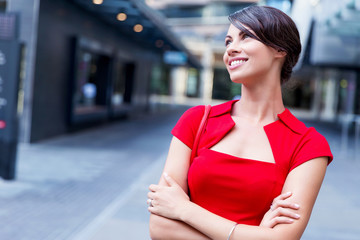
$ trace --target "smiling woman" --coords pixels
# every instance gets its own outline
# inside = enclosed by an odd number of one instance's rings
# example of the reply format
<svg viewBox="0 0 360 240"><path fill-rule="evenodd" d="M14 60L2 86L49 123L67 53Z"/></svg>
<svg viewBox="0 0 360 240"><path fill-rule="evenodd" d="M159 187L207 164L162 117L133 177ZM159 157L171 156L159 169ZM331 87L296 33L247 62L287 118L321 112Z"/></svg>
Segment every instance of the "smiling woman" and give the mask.
<svg viewBox="0 0 360 240"><path fill-rule="evenodd" d="M301 45L299 39L299 33L294 22L285 14L276 9L270 8L258 8L251 11L245 10L236 12L230 15L229 19L231 23L240 33L243 40L249 37L262 43L267 46L281 52L287 53L281 70L281 82L282 84L289 80L293 68L297 62L301 51ZM227 36L225 40L225 45L228 46L229 40L229 36Z"/></svg>
<svg viewBox="0 0 360 240"><path fill-rule="evenodd" d="M229 19L231 23L225 41L226 49L223 59L232 82L242 84L240 100L235 100L211 107L210 114L204 114L205 106L193 107L184 113L172 131L173 136L163 174L158 185L150 185L149 190L150 231L152 239L287 239L300 239L306 227L327 167L333 157L326 139L313 128L308 128L285 108L282 100L281 85L289 79L300 54L301 48L298 32L294 23L286 14L277 9L265 6L252 6L230 15ZM206 121L206 125L203 131L198 131L200 123ZM195 151L195 157L190 159L191 151ZM199 137L197 146L194 139Z"/></svg>

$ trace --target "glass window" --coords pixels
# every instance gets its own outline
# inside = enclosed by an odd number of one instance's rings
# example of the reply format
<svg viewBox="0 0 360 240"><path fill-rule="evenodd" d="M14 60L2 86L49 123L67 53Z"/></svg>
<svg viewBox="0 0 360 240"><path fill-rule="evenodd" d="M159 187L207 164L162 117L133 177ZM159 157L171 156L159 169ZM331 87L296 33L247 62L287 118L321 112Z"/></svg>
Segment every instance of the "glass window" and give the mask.
<svg viewBox="0 0 360 240"><path fill-rule="evenodd" d="M190 97L196 97L198 96L199 80L199 74L198 70L194 68L190 68L188 72L187 89L187 96Z"/></svg>
<svg viewBox="0 0 360 240"><path fill-rule="evenodd" d="M214 71L213 89L212 98L215 99L229 100L232 99L238 99L240 98L241 90L241 84L237 84L232 82L226 69L220 68L215 68Z"/></svg>
<svg viewBox="0 0 360 240"><path fill-rule="evenodd" d="M96 61L96 56L88 52L82 51L81 50L80 54L78 66L77 71L77 77L75 99L75 103L76 107L87 106L95 106L96 102L97 89L94 80L94 76L97 70Z"/></svg>
<svg viewBox="0 0 360 240"><path fill-rule="evenodd" d="M135 67L135 63L130 62L126 63L118 62L116 68L116 75L113 84L113 88L111 100L112 106L120 106L124 104L130 104L132 100L132 96L134 81Z"/></svg>
<svg viewBox="0 0 360 240"><path fill-rule="evenodd" d="M109 72L109 64L110 60L108 57L96 54L86 50L81 49L79 52L78 62L76 72L76 84L74 97L73 99L76 113L86 113L95 111L101 109L105 109L107 101L106 97L108 76Z"/></svg>
<svg viewBox="0 0 360 240"><path fill-rule="evenodd" d="M116 64L116 74L113 85L113 90L112 97L111 101L113 106L118 106L122 105L124 101L125 87L125 72L124 65L120 62Z"/></svg>
<svg viewBox="0 0 360 240"><path fill-rule="evenodd" d="M169 95L170 93L170 67L163 65L156 65L152 68L151 79L151 92L152 94L165 95Z"/></svg>

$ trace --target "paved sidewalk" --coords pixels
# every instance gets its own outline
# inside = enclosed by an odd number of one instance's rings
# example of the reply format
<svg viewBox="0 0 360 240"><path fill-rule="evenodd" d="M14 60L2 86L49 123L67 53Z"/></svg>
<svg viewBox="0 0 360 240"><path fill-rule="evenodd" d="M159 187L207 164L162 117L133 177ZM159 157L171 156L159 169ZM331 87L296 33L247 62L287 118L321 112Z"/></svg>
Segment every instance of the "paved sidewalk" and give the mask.
<svg viewBox="0 0 360 240"><path fill-rule="evenodd" d="M165 159L171 137L170 130L185 108L175 108L171 112L130 121L125 121L31 145L21 145L19 149L18 172L18 179L13 182L0 181L0 221L4 223L0 230L0 239L9 240L106 240L121 239L140 240L149 239L148 228L149 213L147 212L146 197L148 185L158 181ZM360 174L360 156L354 160L354 148L352 140L347 153L341 152L339 131L330 125L308 122L308 126L314 126L327 137L335 157L333 163L329 166L327 174L308 227L302 239L307 240L360 240L360 229L358 218L360 214Z"/></svg>
<svg viewBox="0 0 360 240"><path fill-rule="evenodd" d="M360 228L358 215L360 217L360 177L359 173L360 169L360 156L355 157L353 135L350 139L346 152L342 151L341 146L341 137L340 130L331 125L322 123L310 122L305 122L309 126L315 126L317 130L325 136L329 142L332 151L334 155L334 160L329 166L321 189L308 226L304 234L302 239L307 240L360 240Z"/></svg>
<svg viewBox="0 0 360 240"><path fill-rule="evenodd" d="M358 218L360 215L360 176L358 173L360 169L360 156L354 160L354 148L351 138L347 153L341 152L340 143L340 134L339 130L330 125L315 122L311 122L304 120L308 126L313 126L327 138L334 154L334 160L329 166L326 177L315 206L308 226L302 238L304 240L360 240L360 228ZM147 231L148 226L146 222L140 221L129 221L131 210L144 208L144 200L138 197L143 196L147 193L147 186L151 183L156 182L161 172L163 162L161 158L155 165L144 174L142 179L137 182L137 188L132 190L127 201L122 202L122 206L115 211L112 215L108 215L101 225L94 226L90 226L89 230L96 229L96 233L91 237L79 238L75 240L112 240L119 239L117 236L125 236L121 239L149 239ZM148 215L141 211L138 216L142 215L141 219L148 220Z"/></svg>
<svg viewBox="0 0 360 240"><path fill-rule="evenodd" d="M117 217L126 222L122 227L118 228L113 237L117 239L148 239L147 223L149 215L147 210L145 190L149 182L155 182L150 177L160 168L165 158L164 154L168 149L171 138L170 131L184 108L127 121L122 121L98 128L72 134L39 143L28 145L20 145L18 155L18 171L16 181L0 181L0 222L3 223L0 229L0 240L52 240L75 239L90 239L93 233L109 219Z"/></svg>

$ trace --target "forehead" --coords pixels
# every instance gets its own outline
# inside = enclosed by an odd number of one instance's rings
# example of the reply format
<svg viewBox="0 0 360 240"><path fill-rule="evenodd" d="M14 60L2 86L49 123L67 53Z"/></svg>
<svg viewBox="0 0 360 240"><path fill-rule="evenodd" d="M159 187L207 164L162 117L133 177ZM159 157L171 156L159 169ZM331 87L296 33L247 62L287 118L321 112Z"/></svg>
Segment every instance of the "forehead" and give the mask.
<svg viewBox="0 0 360 240"><path fill-rule="evenodd" d="M243 32L243 31L238 28L232 24L231 23L228 30L228 34L227 34L228 36L237 35ZM251 29L248 27L244 25L242 25L243 27L251 32L253 32L252 29Z"/></svg>

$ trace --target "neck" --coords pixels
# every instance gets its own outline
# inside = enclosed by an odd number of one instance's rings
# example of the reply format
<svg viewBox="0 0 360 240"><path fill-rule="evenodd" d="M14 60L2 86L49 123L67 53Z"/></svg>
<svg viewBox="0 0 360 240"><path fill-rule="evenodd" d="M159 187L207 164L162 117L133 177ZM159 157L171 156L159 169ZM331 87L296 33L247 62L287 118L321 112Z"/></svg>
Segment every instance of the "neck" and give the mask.
<svg viewBox="0 0 360 240"><path fill-rule="evenodd" d="M233 109L232 115L244 117L250 120L255 123L258 123L264 125L272 122L277 120L277 115L285 110L282 98L281 87L279 83L271 85L264 83L260 84L253 84L256 86L247 86L243 85L242 88L241 100L236 103Z"/></svg>

